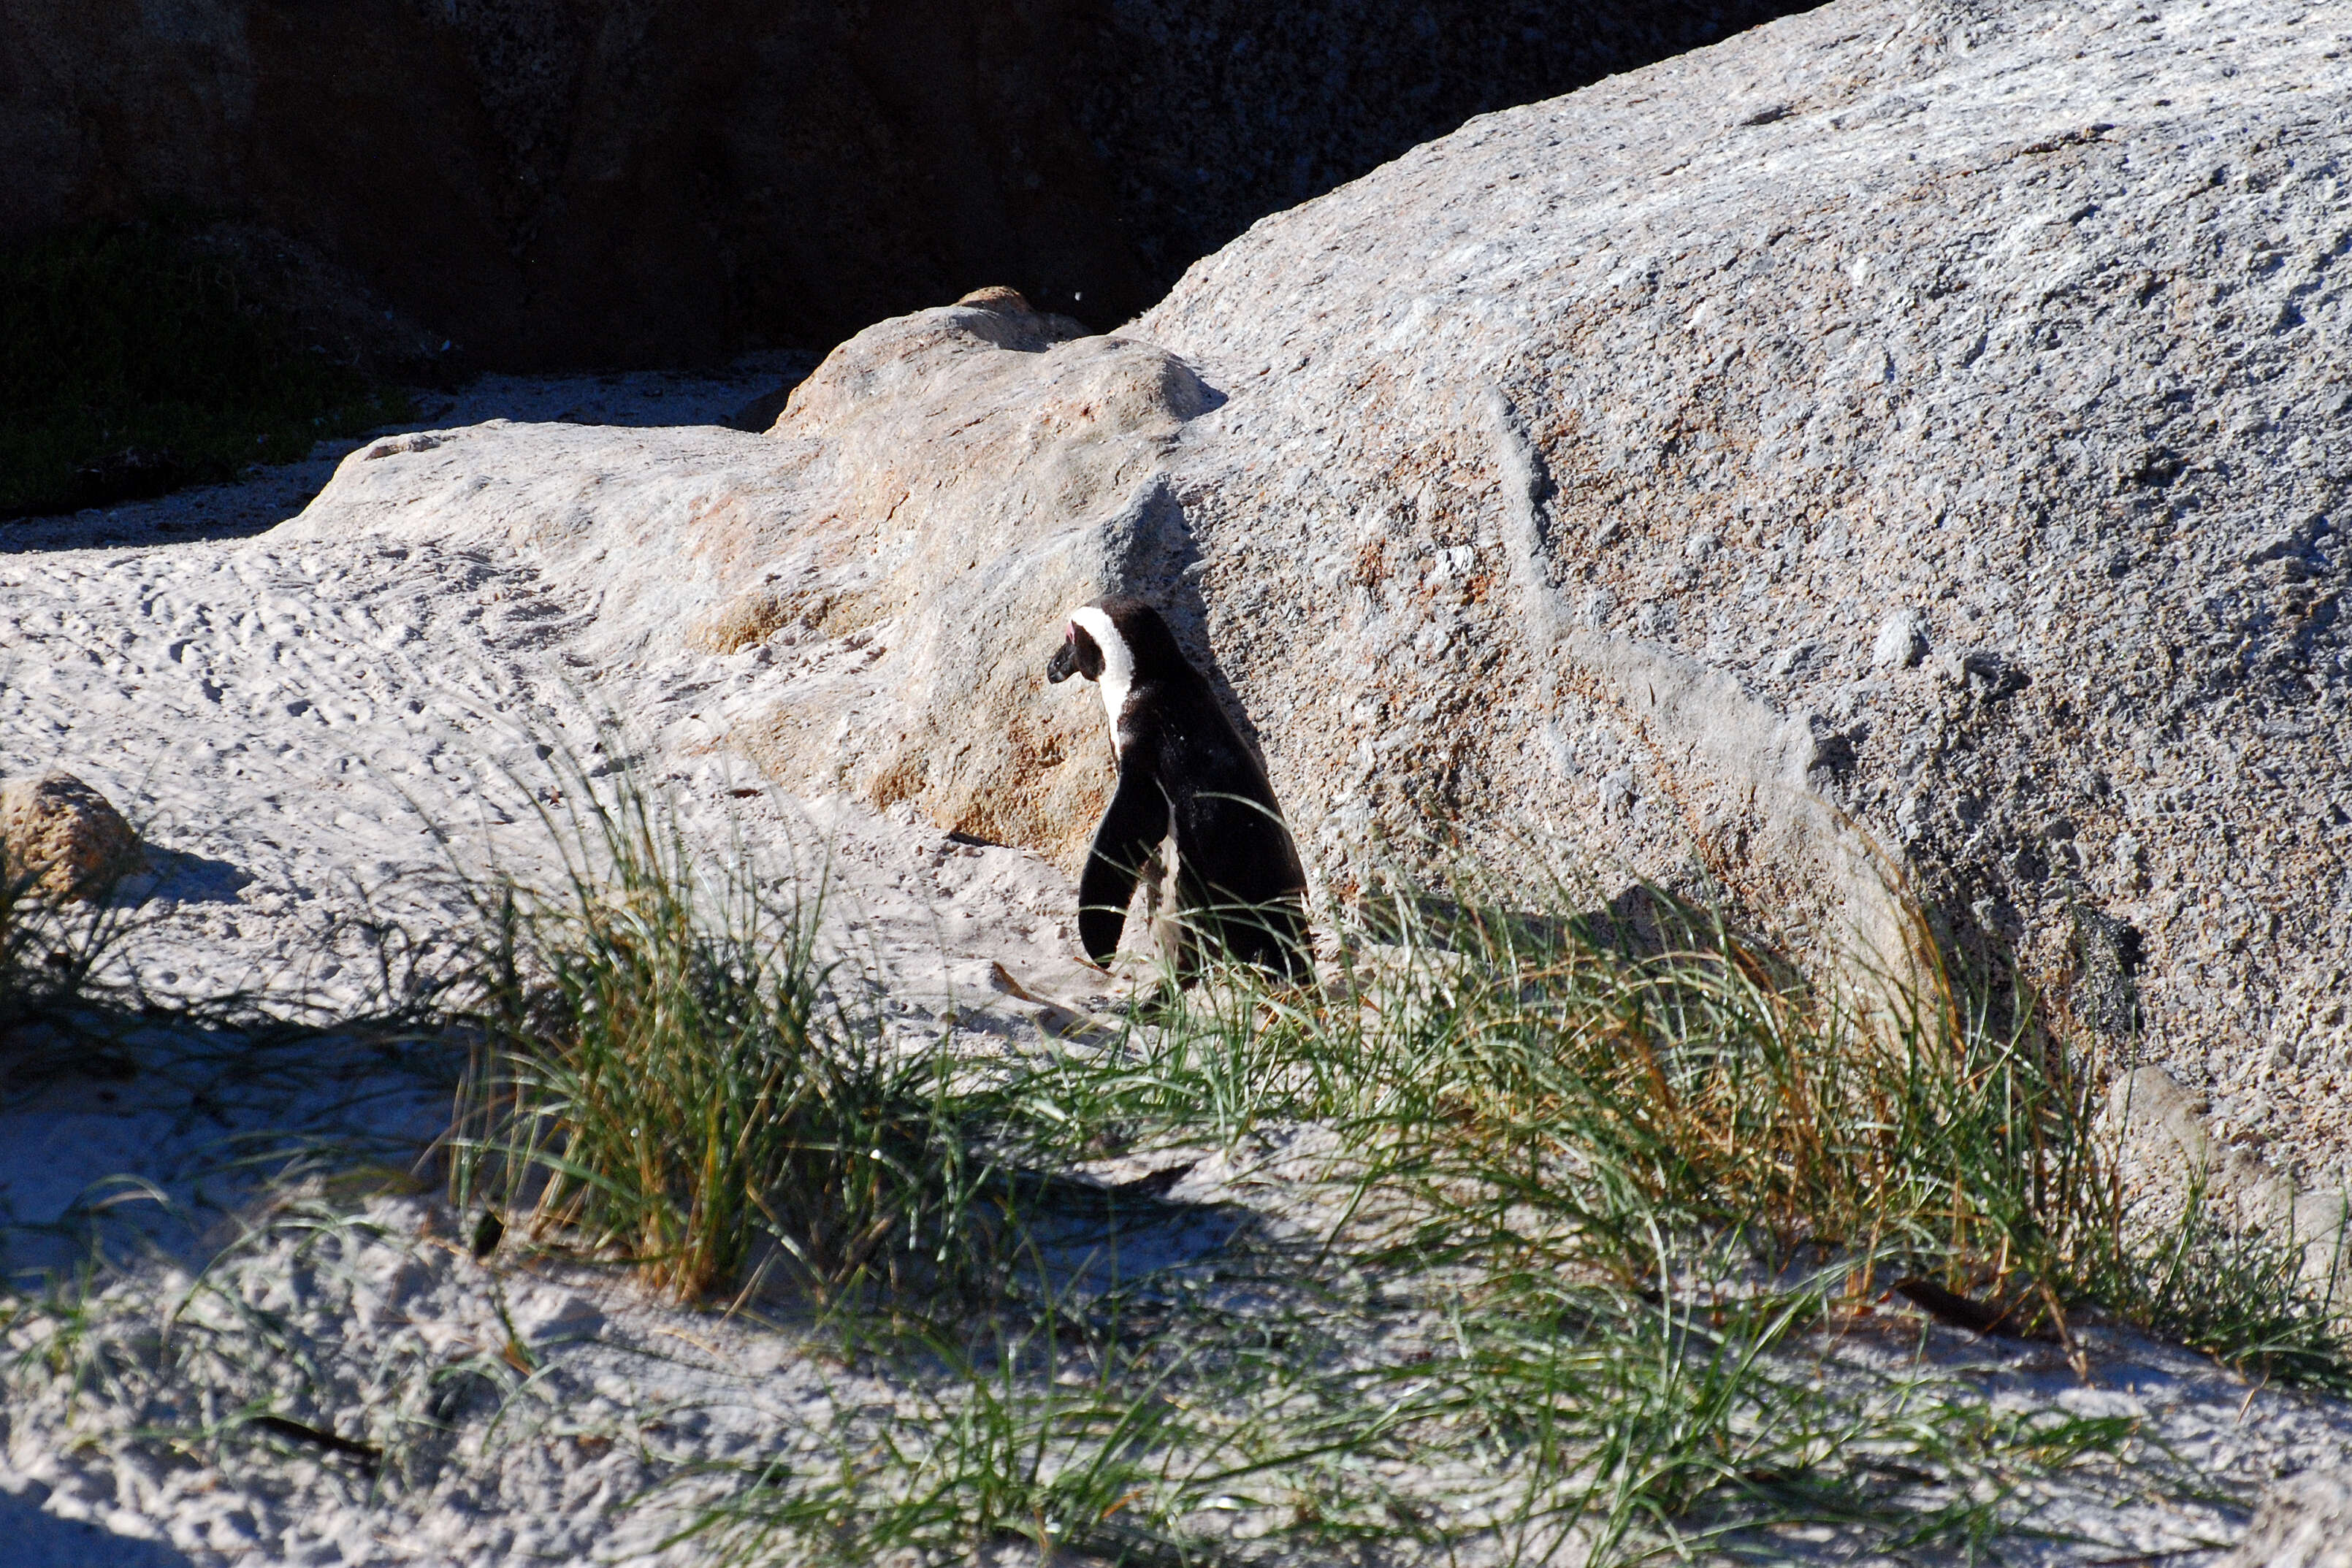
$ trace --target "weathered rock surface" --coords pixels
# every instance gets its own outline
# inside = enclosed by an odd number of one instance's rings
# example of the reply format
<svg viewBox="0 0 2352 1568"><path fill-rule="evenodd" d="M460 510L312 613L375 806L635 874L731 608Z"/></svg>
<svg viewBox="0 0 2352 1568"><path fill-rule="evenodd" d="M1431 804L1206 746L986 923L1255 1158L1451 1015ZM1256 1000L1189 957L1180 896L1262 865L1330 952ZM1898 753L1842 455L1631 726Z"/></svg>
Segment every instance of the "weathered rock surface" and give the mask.
<svg viewBox="0 0 2352 1568"><path fill-rule="evenodd" d="M390 462L354 457L296 531L418 527L527 541L603 603L608 657L687 636L778 664L777 695L726 727L785 779L835 778L974 832L1068 850L1091 826L1100 721L1038 680L1060 603L1110 587L1159 593L1248 714L1316 870L1344 883L1354 849L1447 822L1479 839L1549 828L1604 863L1669 880L1703 875L1799 938L1901 958L1916 938L2047 988L2051 1006L2209 1094L2230 1129L2306 1178L2352 1147L2342 990L2351 906L2339 532L2352 462L2342 156L2352 91L2342 29L2274 0L2099 12L1841 3L1698 53L1483 120L1236 240L1116 339L1092 339L1000 300L886 322L838 350L767 439L487 430ZM1925 900L1933 932L1905 929L1888 880Z"/></svg>
<svg viewBox="0 0 2352 1568"><path fill-rule="evenodd" d="M494 538L542 555L556 579L599 601L591 656L625 660L684 642L719 656L746 654L775 664L758 702L729 716L730 738L777 779L802 789L850 788L880 805L910 799L943 827L988 840L1055 850L1072 866L1108 797L1107 747L1098 706L1046 700L1044 675L1067 607L1128 585L1176 595L1189 549L1164 471L1181 425L1216 400L1179 361L1141 342L1087 335L1075 320L1034 312L1015 292L993 288L956 306L886 322L843 345L799 389L767 438L711 429L614 433L562 426L496 425L386 439L352 455L317 502L280 535L325 538L369 528L426 538Z"/></svg>
<svg viewBox="0 0 2352 1568"><path fill-rule="evenodd" d="M2344 1192L2304 1190L2247 1148L2233 1145L2206 1120L2210 1103L2186 1092L2159 1068L2146 1065L2118 1075L2110 1088L2104 1124L2115 1140L2126 1196L2137 1223L2161 1245L2194 1201L2201 1216L2232 1235L2261 1238L2273 1246L2295 1252L2303 1281L2321 1301L2352 1300L2352 1233L2347 1233L2347 1201Z"/></svg>
<svg viewBox="0 0 2352 1568"><path fill-rule="evenodd" d="M58 899L94 901L102 899L121 879L143 868L146 861L134 831L100 792L68 772L55 769L36 779L14 780L0 788L0 864L8 879L27 878L34 893Z"/></svg>
<svg viewBox="0 0 2352 1568"><path fill-rule="evenodd" d="M1175 481L1203 560L1208 637L1265 734L1274 776L1324 850L1428 806L1475 822L1531 815L1655 875L1695 859L1764 911L1871 927L1861 860L1884 855L1930 904L1948 946L2051 987L2055 1001L2204 1089L2243 1135L2280 1139L2290 1166L2334 1166L2352 1145L2342 991L2350 920L2342 537L2351 459L2343 153L2352 87L2343 27L2291 6L2258 4L2116 10L1833 5L1548 104L1496 115L1251 233L1201 266L1133 331L1181 355L1229 401L1189 427ZM1907 610L1925 645L1915 663L1876 656L1888 619Z"/></svg>
<svg viewBox="0 0 2352 1568"><path fill-rule="evenodd" d="M0 243L56 223L130 216L161 204L242 219L223 239L330 338L393 360L425 358L452 338L471 363L513 368L683 363L759 345L826 345L874 320L1002 279L1102 323L1120 319L1160 294L1184 266L1263 214L1318 193L1476 112L1556 93L1780 14L1790 0L1548 0L1500 8L1480 0L1361 0L1352 5L1063 0L975 5L906 0L852 5L773 0L0 0Z"/></svg>
<svg viewBox="0 0 2352 1568"><path fill-rule="evenodd" d="M2265 1492L2246 1536L2220 1568L2352 1568L2352 1469L2311 1469L2276 1484Z"/></svg>

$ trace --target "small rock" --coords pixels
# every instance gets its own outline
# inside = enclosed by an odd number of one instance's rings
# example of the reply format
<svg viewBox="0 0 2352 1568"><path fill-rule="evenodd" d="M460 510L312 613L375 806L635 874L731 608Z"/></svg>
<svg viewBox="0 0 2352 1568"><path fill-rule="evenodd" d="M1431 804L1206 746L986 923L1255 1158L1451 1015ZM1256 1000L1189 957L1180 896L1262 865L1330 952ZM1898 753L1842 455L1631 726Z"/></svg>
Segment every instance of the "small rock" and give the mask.
<svg viewBox="0 0 2352 1568"><path fill-rule="evenodd" d="M719 654L729 654L761 643L776 632L811 619L808 607L789 595L766 588L730 600L688 628L688 640L691 645Z"/></svg>
<svg viewBox="0 0 2352 1568"><path fill-rule="evenodd" d="M31 877L34 891L52 897L94 902L103 899L118 881L146 867L137 836L121 816L98 791L70 774L54 769L37 779L16 781L0 789L0 847L10 878Z"/></svg>
<svg viewBox="0 0 2352 1568"><path fill-rule="evenodd" d="M1034 311L1024 297L1017 289L1005 286L990 286L969 291L956 301L956 305L1011 314L1031 314Z"/></svg>
<svg viewBox="0 0 2352 1568"><path fill-rule="evenodd" d="M539 1291L515 1304L511 1316L517 1333L527 1342L534 1345L593 1338L604 1325L604 1314L594 1302L577 1293L557 1291Z"/></svg>
<svg viewBox="0 0 2352 1568"><path fill-rule="evenodd" d="M1926 805L1925 797L1915 793L1904 799L1896 808L1895 818L1899 834L1906 842L1916 838L1924 830L1921 820Z"/></svg>
<svg viewBox="0 0 2352 1568"><path fill-rule="evenodd" d="M1636 790L1633 771L1627 768L1620 768L1608 775L1601 782L1600 789L1601 804L1604 815L1622 816L1631 811Z"/></svg>
<svg viewBox="0 0 2352 1568"><path fill-rule="evenodd" d="M360 461L373 461L394 456L432 451L446 444L448 437L436 433L410 432L383 438L375 442L360 454Z"/></svg>
<svg viewBox="0 0 2352 1568"><path fill-rule="evenodd" d="M1873 664L1875 668L1909 668L1918 664L1927 652L1927 643L1921 616L1915 609L1902 609L1890 615L1882 625L1873 648Z"/></svg>

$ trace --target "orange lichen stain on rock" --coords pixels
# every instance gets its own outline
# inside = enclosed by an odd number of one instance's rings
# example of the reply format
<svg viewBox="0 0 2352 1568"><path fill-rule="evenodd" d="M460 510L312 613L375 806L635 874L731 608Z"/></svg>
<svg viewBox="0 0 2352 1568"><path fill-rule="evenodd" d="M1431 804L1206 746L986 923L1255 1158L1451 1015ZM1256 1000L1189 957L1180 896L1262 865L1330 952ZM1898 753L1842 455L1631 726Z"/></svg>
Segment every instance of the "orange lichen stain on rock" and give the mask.
<svg viewBox="0 0 2352 1568"><path fill-rule="evenodd" d="M89 902L102 901L120 880L146 867L145 856L131 827L100 792L68 772L54 769L36 779L14 781L0 789L0 872L10 883L50 898Z"/></svg>

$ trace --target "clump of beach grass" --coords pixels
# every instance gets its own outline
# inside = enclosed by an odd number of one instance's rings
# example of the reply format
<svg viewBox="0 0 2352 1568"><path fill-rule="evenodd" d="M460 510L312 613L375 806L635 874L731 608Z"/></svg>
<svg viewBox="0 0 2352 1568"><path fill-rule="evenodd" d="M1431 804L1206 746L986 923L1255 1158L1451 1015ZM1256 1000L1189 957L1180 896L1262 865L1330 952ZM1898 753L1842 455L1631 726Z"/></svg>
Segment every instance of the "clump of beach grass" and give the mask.
<svg viewBox="0 0 2352 1568"><path fill-rule="evenodd" d="M117 1075L123 1066L110 1027L137 998L109 965L129 928L125 912L110 903L63 898L45 882L46 866L24 864L0 848L0 1095L19 1095L73 1071Z"/></svg>
<svg viewBox="0 0 2352 1568"><path fill-rule="evenodd" d="M1942 973L1857 996L1807 979L1717 910L1648 898L1662 916L1647 942L1559 883L1538 914L1504 901L1489 881L1435 900L1404 892L1359 913L1334 982L1311 993L1265 986L1244 971L1173 999L1108 1072L1065 1058L1065 1101L1098 1122L1228 1139L1265 1124L1312 1123L1337 1134L1349 1178L1365 1191L1410 1196L1381 1243L1516 1264L1542 1259L1589 1269L1625 1284L1656 1282L1663 1255L1702 1238L1738 1238L1759 1270L1838 1270L1857 1301L1900 1281L1926 1281L1986 1308L2000 1333L2063 1336L2076 1304L2103 1309L2199 1348L2223 1349L2232 1337L2181 1279L2183 1249L2218 1264L2210 1221L2194 1242L2134 1227L2111 1131L2101 1124L2105 1069L2095 1050L2037 1029L2029 1000L2008 1028ZM2261 1270L2265 1255L2247 1251L2232 1269ZM2284 1275L2246 1302L2278 1299Z"/></svg>
<svg viewBox="0 0 2352 1568"><path fill-rule="evenodd" d="M686 1301L747 1290L762 1270L831 1297L948 1282L976 1260L974 1195L985 1174L955 1124L961 1113L946 1056L906 1050L887 1038L858 977L822 956L818 939L823 890L767 884L741 863L713 872L632 774L594 781L575 768L554 832L564 871L552 891L505 883L478 890L485 920L478 960L454 996L457 1018L477 1040L450 1147L459 1207L493 1213L538 1244L632 1264L655 1286Z"/></svg>
<svg viewBox="0 0 2352 1568"><path fill-rule="evenodd" d="M1065 1301L1011 1279L988 1354L925 1352L939 1408L910 1423L851 1425L828 1467L780 1458L709 1520L749 1554L857 1552L881 1542L950 1554L1009 1538L1123 1562L1234 1562L1412 1538L1496 1562L1614 1561L1751 1549L1776 1527L1827 1524L1884 1547L1929 1540L1963 1547L2034 1527L2022 1478L2087 1465L2117 1479L2134 1423L2049 1411L2008 1415L1926 1362L1893 1375L1839 1347L1924 1333L1904 1297L1949 1322L2075 1354L2085 1324L2121 1322L2238 1360L2259 1374L2340 1382L2345 1345L2323 1301L2253 1252L2137 1225L2098 1116L2099 1061L2026 1024L2002 1030L1943 977L1860 998L1808 980L1718 911L1654 897L1644 934L1559 883L1535 898L1465 876L1437 899L1407 892L1337 915L1340 964L1318 988L1291 988L1240 968L1160 996L1116 1038L1038 1052L986 1087L1000 1151L1033 1168L1102 1150L1234 1151L1312 1128L1325 1152L1275 1183L1287 1234L1230 1245L1216 1262ZM1087 1350L1082 1397L1055 1354L1007 1351L1001 1324L1044 1316ZM2186 1284L2184 1247L2227 1282Z"/></svg>
<svg viewBox="0 0 2352 1568"><path fill-rule="evenodd" d="M37 1019L51 1019L75 1001L93 995L98 968L120 923L104 904L63 900L42 887L45 867L20 864L4 849L0 849L0 1030L9 1030Z"/></svg>

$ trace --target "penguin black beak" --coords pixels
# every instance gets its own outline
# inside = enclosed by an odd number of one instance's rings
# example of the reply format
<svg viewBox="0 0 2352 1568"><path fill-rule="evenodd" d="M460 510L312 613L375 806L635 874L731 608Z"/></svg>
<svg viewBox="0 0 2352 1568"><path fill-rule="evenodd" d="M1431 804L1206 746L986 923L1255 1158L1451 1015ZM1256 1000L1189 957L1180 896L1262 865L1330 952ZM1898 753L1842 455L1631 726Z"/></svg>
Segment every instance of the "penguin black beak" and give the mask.
<svg viewBox="0 0 2352 1568"><path fill-rule="evenodd" d="M1049 663L1046 673L1049 683L1058 684L1077 672L1077 660L1072 642L1066 638Z"/></svg>

